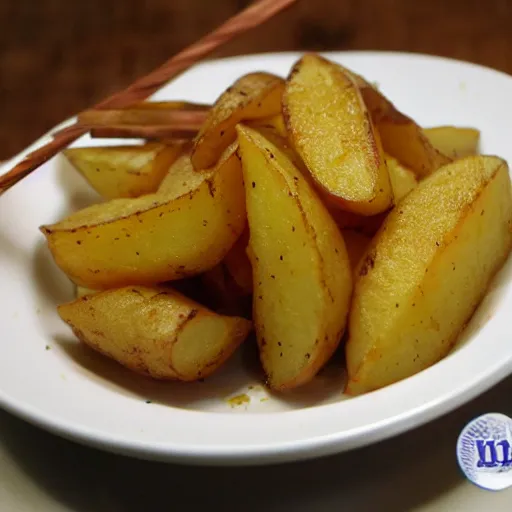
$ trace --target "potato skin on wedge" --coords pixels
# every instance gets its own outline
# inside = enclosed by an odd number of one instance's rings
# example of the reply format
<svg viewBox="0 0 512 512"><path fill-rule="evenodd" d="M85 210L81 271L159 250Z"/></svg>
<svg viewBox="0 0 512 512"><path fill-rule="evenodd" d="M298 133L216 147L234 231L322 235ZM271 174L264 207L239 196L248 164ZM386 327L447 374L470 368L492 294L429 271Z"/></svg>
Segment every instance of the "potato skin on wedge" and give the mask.
<svg viewBox="0 0 512 512"><path fill-rule="evenodd" d="M339 203L341 209L364 215L373 215L387 210L393 203L393 195L380 138L374 126L359 90L351 75L335 64L317 55L307 54L295 64L288 78L283 98L283 112L291 141L307 167L317 185L333 200Z"/></svg>
<svg viewBox="0 0 512 512"><path fill-rule="evenodd" d="M224 258L245 228L246 222L245 199L240 161L236 152L232 151L227 157L222 159L217 168L204 174L202 182L196 189L177 197L160 194L148 195L133 199L119 199L86 208L53 225L42 226L41 230L46 237L49 248L58 266L78 285L98 290L134 284L150 284L173 280L195 275L211 268Z"/></svg>
<svg viewBox="0 0 512 512"><path fill-rule="evenodd" d="M133 198L156 192L168 169L178 157L182 150L182 144L148 143L140 146L83 147L66 149L63 153L69 161L83 176L92 187L105 199L124 198Z"/></svg>
<svg viewBox="0 0 512 512"><path fill-rule="evenodd" d="M412 119L397 109L393 103L389 100L375 87L360 76L347 70L344 71L351 74L359 89L372 118L374 124L379 133L384 151L412 170L419 179L429 175L441 167L449 163L451 159L434 147L421 127Z"/></svg>
<svg viewBox="0 0 512 512"><path fill-rule="evenodd" d="M244 124L259 131L259 129L270 129L283 138L287 138L288 134L285 121L281 112L280 114L273 116L268 117L244 122Z"/></svg>
<svg viewBox="0 0 512 512"><path fill-rule="evenodd" d="M345 349L349 379L347 392L353 395L375 390L408 377L432 365L447 355L461 331L486 292L489 282L508 256L512 242L512 205L511 186L507 163L500 158L488 156L461 159L438 170L412 190L389 215L358 266L349 321L349 338Z"/></svg>
<svg viewBox="0 0 512 512"><path fill-rule="evenodd" d="M265 118L280 114L282 95L284 88L284 80L276 75L264 72L255 72L242 76L220 96L210 110L208 117L195 139L191 157L192 163L196 171L214 166L222 153L236 138L236 133L235 129L238 122L245 120Z"/></svg>
<svg viewBox="0 0 512 512"><path fill-rule="evenodd" d="M287 156L255 130L238 125L238 136L244 176L250 237L248 251L253 270L253 316L262 364L267 376L269 386L275 390L283 390L295 388L308 382L333 354L344 332L352 287L352 273L344 242L340 232L316 193L290 161Z"/></svg>
<svg viewBox="0 0 512 512"><path fill-rule="evenodd" d="M158 379L193 381L209 376L223 364L243 341L251 330L251 322L242 318L218 315L167 287L148 287L138 286L109 290L86 296L58 307L59 316L68 324L79 339L93 349L111 358L133 371Z"/></svg>

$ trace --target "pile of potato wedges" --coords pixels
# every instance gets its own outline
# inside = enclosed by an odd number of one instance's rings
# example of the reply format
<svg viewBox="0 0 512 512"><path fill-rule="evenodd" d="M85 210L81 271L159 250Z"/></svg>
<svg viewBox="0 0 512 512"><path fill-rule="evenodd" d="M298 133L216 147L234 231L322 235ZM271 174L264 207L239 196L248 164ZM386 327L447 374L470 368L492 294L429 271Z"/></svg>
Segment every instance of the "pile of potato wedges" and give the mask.
<svg viewBox="0 0 512 512"><path fill-rule="evenodd" d="M512 242L512 196L508 165L502 158L479 154L479 132L475 128L446 126L423 129L363 77L316 54L306 54L296 62L285 79L262 71L241 76L211 105L193 105L182 102L145 103L102 117L105 130L134 132L134 126L145 126L144 132L158 134L135 145L70 148L63 154L104 200L41 229L56 265L77 285L77 299L57 306L59 314L81 341L130 369L157 379L192 381L202 379L217 371L254 331L267 386L278 392L307 385L338 350L343 351L348 381L345 393L356 395L376 390L414 375L446 356L485 294L491 280L508 257ZM183 121L173 131L164 129L178 113Z"/></svg>

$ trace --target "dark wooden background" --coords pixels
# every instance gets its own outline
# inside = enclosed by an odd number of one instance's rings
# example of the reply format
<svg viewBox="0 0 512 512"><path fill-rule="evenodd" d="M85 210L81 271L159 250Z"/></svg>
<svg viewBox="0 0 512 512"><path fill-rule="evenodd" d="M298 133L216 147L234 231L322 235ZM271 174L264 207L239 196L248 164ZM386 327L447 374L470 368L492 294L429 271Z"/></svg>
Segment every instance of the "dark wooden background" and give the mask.
<svg viewBox="0 0 512 512"><path fill-rule="evenodd" d="M57 123L144 74L248 4L249 0L0 0L0 159L11 156ZM512 73L512 0L360 0L301 0L294 8L240 39L223 48L219 55L276 50L380 49L413 51L448 56L480 63Z"/></svg>

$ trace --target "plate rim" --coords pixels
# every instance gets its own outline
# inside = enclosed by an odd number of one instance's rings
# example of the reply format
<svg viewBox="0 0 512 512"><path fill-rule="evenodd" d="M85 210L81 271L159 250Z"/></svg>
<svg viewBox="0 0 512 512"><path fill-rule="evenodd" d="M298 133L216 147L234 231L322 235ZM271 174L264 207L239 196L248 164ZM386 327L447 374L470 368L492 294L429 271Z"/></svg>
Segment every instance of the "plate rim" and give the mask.
<svg viewBox="0 0 512 512"><path fill-rule="evenodd" d="M255 445L234 448L228 445L196 446L128 440L114 437L110 434L72 423L63 424L57 417L52 417L30 404L16 402L0 390L0 407L26 421L69 440L108 451L140 458L203 465L218 465L263 464L301 460L337 453L393 437L442 416L488 390L512 373L512 350L508 360L497 362L494 369L485 378L481 376L428 404L419 404L399 415L354 429L317 436L311 436L306 439L273 444ZM369 51L325 51L316 53L329 57L344 58L369 58L392 57L422 59L472 67L482 71L495 73L512 81L511 75L480 64L450 58L411 52ZM196 67L214 66L220 63L248 59L257 61L274 57L297 58L307 51L271 52L238 55L204 61ZM29 146L0 166L0 175L26 155L49 140L53 132L73 122L77 118L73 116L55 126ZM308 413L308 409L275 413L261 413L258 417L282 415L281 414L301 416ZM236 416L220 413L197 411L185 411L191 414L221 415L233 420ZM443 365L443 360L432 367L408 379L409 383L432 369ZM315 409L338 408L340 403L316 406ZM386 387L382 392L403 384L403 382ZM376 391L365 397L380 393Z"/></svg>

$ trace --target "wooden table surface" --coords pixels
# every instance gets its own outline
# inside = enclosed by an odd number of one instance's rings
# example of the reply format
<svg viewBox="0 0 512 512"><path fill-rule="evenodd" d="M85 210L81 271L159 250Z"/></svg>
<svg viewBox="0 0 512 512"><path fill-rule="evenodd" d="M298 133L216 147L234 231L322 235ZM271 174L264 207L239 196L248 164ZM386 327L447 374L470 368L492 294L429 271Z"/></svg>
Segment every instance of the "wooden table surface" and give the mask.
<svg viewBox="0 0 512 512"><path fill-rule="evenodd" d="M248 4L249 0L110 0L68 1L64 0L1 0L0 6L0 160L12 156L54 125L144 74ZM219 55L285 50L335 50L358 49L413 51L441 55L477 62L512 73L512 37L510 30L512 3L508 0L452 0L448 2L441 0L300 0L295 7L263 26L223 48Z"/></svg>

